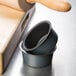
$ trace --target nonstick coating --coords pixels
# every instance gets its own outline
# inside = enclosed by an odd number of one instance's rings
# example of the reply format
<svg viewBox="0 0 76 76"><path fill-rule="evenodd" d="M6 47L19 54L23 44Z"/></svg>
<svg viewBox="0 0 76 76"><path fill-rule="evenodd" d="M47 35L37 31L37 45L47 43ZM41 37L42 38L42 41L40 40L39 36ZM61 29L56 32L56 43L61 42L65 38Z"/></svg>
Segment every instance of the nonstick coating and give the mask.
<svg viewBox="0 0 76 76"><path fill-rule="evenodd" d="M22 52L23 58L23 62L25 65L29 65L29 66L38 68L47 66L51 64L52 62L53 52L52 54L50 53L46 55L35 55L27 53L26 50L24 53L24 50L22 46L23 42L21 42L20 45L20 49Z"/></svg>
<svg viewBox="0 0 76 76"><path fill-rule="evenodd" d="M52 29L51 24L49 21L44 21L39 23L33 28L33 29L28 32L30 33L27 33L27 34L23 41L23 47L25 50L26 51L29 53L34 54L48 54L50 52L54 52L52 51L51 51L56 45L58 38L58 37L55 31Z"/></svg>

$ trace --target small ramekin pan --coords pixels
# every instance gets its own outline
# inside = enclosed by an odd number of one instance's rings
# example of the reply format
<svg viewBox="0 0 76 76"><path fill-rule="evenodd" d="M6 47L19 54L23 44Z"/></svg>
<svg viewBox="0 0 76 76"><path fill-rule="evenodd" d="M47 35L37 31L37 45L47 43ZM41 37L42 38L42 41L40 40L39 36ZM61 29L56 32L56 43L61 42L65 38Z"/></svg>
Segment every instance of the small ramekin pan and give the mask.
<svg viewBox="0 0 76 76"><path fill-rule="evenodd" d="M28 53L37 54L48 54L49 52L53 52L51 50L55 47L58 39L58 37L56 33L51 26L51 23L48 21L43 21L39 23L28 32L23 41L23 47Z"/></svg>
<svg viewBox="0 0 76 76"><path fill-rule="evenodd" d="M37 68L45 67L51 64L52 62L53 53L51 53L44 55L38 55L27 53L28 52L24 50L23 47L23 41L21 41L20 45L20 49L22 52L23 57L23 61L24 65L26 65Z"/></svg>

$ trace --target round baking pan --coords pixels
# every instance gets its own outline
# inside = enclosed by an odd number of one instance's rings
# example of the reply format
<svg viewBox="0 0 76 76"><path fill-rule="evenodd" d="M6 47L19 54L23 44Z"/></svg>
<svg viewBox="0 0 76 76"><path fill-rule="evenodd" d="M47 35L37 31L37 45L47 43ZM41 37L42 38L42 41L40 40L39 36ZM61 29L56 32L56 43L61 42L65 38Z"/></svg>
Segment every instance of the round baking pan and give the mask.
<svg viewBox="0 0 76 76"><path fill-rule="evenodd" d="M51 50L55 47L58 39L58 37L55 31L52 29L51 24L49 21L43 21L39 23L34 27L30 30L24 38L23 43L23 47L25 50L26 51L29 53L34 54L48 54L49 52L53 52Z"/></svg>
<svg viewBox="0 0 76 76"><path fill-rule="evenodd" d="M38 68L47 66L51 64L52 62L53 53L51 53L43 55L38 55L27 53L23 48L23 41L21 41L20 46L19 45L21 52L22 50L23 59L23 63L26 65L28 65L32 67Z"/></svg>

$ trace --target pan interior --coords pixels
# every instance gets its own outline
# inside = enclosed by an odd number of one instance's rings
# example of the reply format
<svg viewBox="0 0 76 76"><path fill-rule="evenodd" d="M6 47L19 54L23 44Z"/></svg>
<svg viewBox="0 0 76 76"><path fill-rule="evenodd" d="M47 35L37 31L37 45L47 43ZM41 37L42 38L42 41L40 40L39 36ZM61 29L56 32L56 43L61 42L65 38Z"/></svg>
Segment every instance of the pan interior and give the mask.
<svg viewBox="0 0 76 76"><path fill-rule="evenodd" d="M40 24L39 24L34 28L31 30L27 37L25 41L25 46L27 49L31 49L37 46L37 44L42 37L46 35L49 31L49 24L45 22Z"/></svg>

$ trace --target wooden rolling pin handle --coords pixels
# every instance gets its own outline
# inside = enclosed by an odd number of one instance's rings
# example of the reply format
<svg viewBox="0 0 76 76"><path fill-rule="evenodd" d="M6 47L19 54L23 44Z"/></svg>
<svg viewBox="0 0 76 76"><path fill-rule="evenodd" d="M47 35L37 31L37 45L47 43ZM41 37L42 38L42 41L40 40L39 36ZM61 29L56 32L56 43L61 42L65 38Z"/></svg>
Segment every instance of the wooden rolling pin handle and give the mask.
<svg viewBox="0 0 76 76"><path fill-rule="evenodd" d="M62 1L56 0L25 0L30 3L33 3L37 2L42 4L48 7L49 8L53 9L58 11L65 12L69 11L71 8L71 7L70 3L69 3L65 1L64 1L60 0Z"/></svg>

